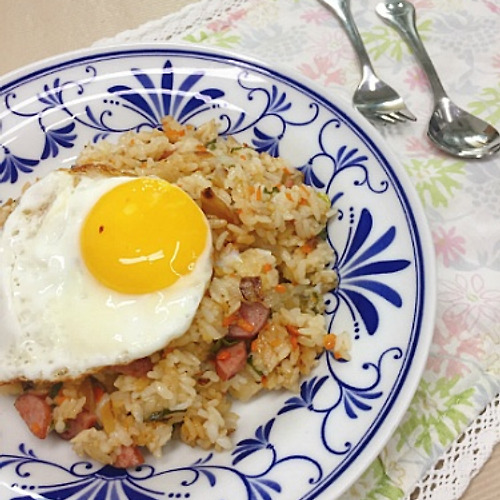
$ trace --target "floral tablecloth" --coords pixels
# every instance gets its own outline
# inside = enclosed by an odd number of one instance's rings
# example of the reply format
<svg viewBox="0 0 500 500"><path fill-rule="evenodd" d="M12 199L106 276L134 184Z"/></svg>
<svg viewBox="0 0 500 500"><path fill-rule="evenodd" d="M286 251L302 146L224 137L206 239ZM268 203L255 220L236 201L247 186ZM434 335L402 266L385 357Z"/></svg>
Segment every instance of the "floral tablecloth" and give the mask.
<svg viewBox="0 0 500 500"><path fill-rule="evenodd" d="M418 64L401 38L375 15L376 0L352 1L353 14L378 74L401 93L418 122L380 129L410 176L424 206L433 235L438 267L438 310L433 343L423 378L407 414L376 461L343 499L401 499L410 494L418 480L431 469L441 455L500 391L500 182L500 155L487 161L465 161L446 156L435 149L426 137L426 127L432 108L430 87ZM350 44L338 21L325 7L315 0L206 0L197 6L197 23L184 23L177 33L171 21L169 39L176 41L191 42L226 48L294 69L325 88L343 92L348 100L360 78L359 68ZM415 0L418 29L451 97L461 106L500 127L500 4L493 0ZM162 20L101 43L162 40Z"/></svg>

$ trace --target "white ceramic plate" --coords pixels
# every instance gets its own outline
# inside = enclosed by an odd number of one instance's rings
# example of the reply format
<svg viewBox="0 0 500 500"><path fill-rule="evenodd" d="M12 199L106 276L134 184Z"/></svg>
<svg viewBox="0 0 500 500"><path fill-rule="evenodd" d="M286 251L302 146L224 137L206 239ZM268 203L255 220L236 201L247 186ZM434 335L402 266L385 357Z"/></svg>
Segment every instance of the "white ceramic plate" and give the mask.
<svg viewBox="0 0 500 500"><path fill-rule="evenodd" d="M431 240L418 199L398 161L376 131L347 104L285 70L277 70L255 61L191 46L139 45L74 53L43 62L11 74L0 81L0 201L18 195L24 183L36 179L56 167L69 166L85 144L128 131L158 127L162 115L171 114L181 122L199 124L215 117L221 123L221 134L232 134L262 151L282 155L304 172L306 181L329 195L340 215L329 227L329 239L338 255L339 289L328 294L326 319L332 331L347 330L353 337L352 361L343 364L324 353L311 377L303 381L299 395L282 392L263 395L250 403L234 405L241 416L231 453L209 452L174 443L167 446L163 460L147 457L147 464L135 470L118 470L80 459L66 443L52 436L43 441L33 438L13 408L13 398L0 397L0 485L2 498L133 500L157 500L170 498L247 500L334 498L346 489L374 459L399 423L414 393L428 353L434 316L434 267Z"/></svg>

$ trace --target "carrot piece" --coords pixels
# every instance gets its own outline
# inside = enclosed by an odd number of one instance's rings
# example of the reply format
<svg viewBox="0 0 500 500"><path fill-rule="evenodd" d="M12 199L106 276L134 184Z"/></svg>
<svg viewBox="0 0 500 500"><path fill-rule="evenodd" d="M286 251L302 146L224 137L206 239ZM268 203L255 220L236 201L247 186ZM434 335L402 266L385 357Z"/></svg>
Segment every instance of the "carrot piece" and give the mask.
<svg viewBox="0 0 500 500"><path fill-rule="evenodd" d="M298 336L300 335L300 331L299 330L295 325L287 324L286 327L288 333L292 336Z"/></svg>
<svg viewBox="0 0 500 500"><path fill-rule="evenodd" d="M292 349L294 350L298 349L299 345L299 344L297 336L291 335L290 337L290 341L292 345Z"/></svg>
<svg viewBox="0 0 500 500"><path fill-rule="evenodd" d="M184 129L177 130L170 127L166 127L164 130L165 135L166 135L170 142L176 142L182 137L186 134Z"/></svg>
<svg viewBox="0 0 500 500"><path fill-rule="evenodd" d="M261 201L262 199L262 189L260 185L259 185L256 191L256 199L257 201Z"/></svg>
<svg viewBox="0 0 500 500"><path fill-rule="evenodd" d="M272 265L269 263L267 263L262 266L262 272L266 273L272 270Z"/></svg>
<svg viewBox="0 0 500 500"><path fill-rule="evenodd" d="M306 243L300 247L300 249L303 253L307 255L307 254L311 253L314 249L314 248L311 244L307 243Z"/></svg>
<svg viewBox="0 0 500 500"><path fill-rule="evenodd" d="M279 284L275 286L275 291L278 293L285 293L286 291L286 286L283 284Z"/></svg>
<svg viewBox="0 0 500 500"><path fill-rule="evenodd" d="M105 394L104 388L97 384L93 386L94 400L97 405Z"/></svg>
<svg viewBox="0 0 500 500"><path fill-rule="evenodd" d="M223 319L222 325L225 327L229 326L234 323L238 320L238 314L236 313L234 313L229 315L224 318Z"/></svg>
<svg viewBox="0 0 500 500"><path fill-rule="evenodd" d="M323 344L326 350L332 350L335 348L336 340L336 335L334 334L326 334L323 339Z"/></svg>
<svg viewBox="0 0 500 500"><path fill-rule="evenodd" d="M222 361L229 359L231 356L231 352L228 350L226 350L222 349L224 350L219 351L216 356L217 360Z"/></svg>
<svg viewBox="0 0 500 500"><path fill-rule="evenodd" d="M258 350L258 339L254 339L251 343L250 348L251 352L257 352Z"/></svg>
<svg viewBox="0 0 500 500"><path fill-rule="evenodd" d="M54 398L54 402L59 406L67 399L67 397L61 394L60 394Z"/></svg>
<svg viewBox="0 0 500 500"><path fill-rule="evenodd" d="M254 326L252 323L241 317L239 317L236 323L238 327L242 328L244 331L249 332L253 332L255 327Z"/></svg>

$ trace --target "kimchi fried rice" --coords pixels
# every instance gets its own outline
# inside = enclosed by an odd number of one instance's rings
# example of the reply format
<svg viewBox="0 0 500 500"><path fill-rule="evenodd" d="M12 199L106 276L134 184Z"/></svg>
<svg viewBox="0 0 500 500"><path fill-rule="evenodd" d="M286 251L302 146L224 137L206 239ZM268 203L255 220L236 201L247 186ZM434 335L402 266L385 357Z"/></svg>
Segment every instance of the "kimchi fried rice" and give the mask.
<svg viewBox="0 0 500 500"><path fill-rule="evenodd" d="M261 391L284 389L297 392L301 377L309 375L321 350L330 349L337 358L349 359L349 337L345 334L334 335L325 330L323 294L337 286L337 276L333 269L334 253L324 237L327 221L334 215L329 198L303 183L303 175L282 159L258 152L232 137L219 137L216 122L211 121L198 127L180 125L172 117L165 117L161 129L123 134L116 143L104 141L85 147L73 168L83 172L97 168L118 175L156 176L180 187L200 206L209 221L213 242L213 275L192 323L187 332L158 351L125 367L106 367L83 378L52 383L40 381L9 384L8 390L19 395L33 394L42 399L50 409L48 429L71 441L75 451L103 463L126 467L142 463L145 450L160 458L164 446L173 438L204 449L226 450L232 447L231 435L237 426L238 417L231 409L232 399L247 401ZM244 332L254 328L253 312L261 323L250 335L241 337L230 334L233 324ZM224 360L243 353L244 358L235 371L224 366ZM5 205L1 225L11 208Z"/></svg>

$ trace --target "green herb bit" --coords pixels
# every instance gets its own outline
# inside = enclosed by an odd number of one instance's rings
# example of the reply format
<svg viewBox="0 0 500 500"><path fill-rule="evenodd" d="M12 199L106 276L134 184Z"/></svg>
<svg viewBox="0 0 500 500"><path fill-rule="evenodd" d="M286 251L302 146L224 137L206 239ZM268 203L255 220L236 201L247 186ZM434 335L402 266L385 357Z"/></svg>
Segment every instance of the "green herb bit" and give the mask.
<svg viewBox="0 0 500 500"><path fill-rule="evenodd" d="M230 148L229 152L232 153L233 153L242 149L244 149L244 146L236 146L238 147L234 147Z"/></svg>
<svg viewBox="0 0 500 500"><path fill-rule="evenodd" d="M237 339L233 340L226 337L222 337L214 342L211 347L211 352L213 353L217 353L220 349L224 347L228 347L234 345L239 342Z"/></svg>
<svg viewBox="0 0 500 500"><path fill-rule="evenodd" d="M319 198L330 206L331 206L331 201L329 197L326 193L321 192L317 192L317 195Z"/></svg>
<svg viewBox="0 0 500 500"><path fill-rule="evenodd" d="M279 192L279 188L276 186L275 186L270 190L265 187L264 186L263 192L266 194L272 195L275 194Z"/></svg>
<svg viewBox="0 0 500 500"><path fill-rule="evenodd" d="M317 236L323 240L326 241L328 237L328 231L326 225L320 232Z"/></svg>
<svg viewBox="0 0 500 500"><path fill-rule="evenodd" d="M63 385L63 382L60 382L53 384L48 394L49 398L53 399L57 396Z"/></svg>
<svg viewBox="0 0 500 500"><path fill-rule="evenodd" d="M170 410L166 408L163 409L150 414L146 421L150 422L161 421L165 419L172 414L181 412L184 410Z"/></svg>
<svg viewBox="0 0 500 500"><path fill-rule="evenodd" d="M257 374L258 375L262 377L264 374L262 371L257 369L253 363L253 359L252 355L249 355L247 359L247 362L248 364Z"/></svg>
<svg viewBox="0 0 500 500"><path fill-rule="evenodd" d="M206 148L212 151L216 149L217 145L217 138L216 138L214 139L213 139L207 143L205 145Z"/></svg>

